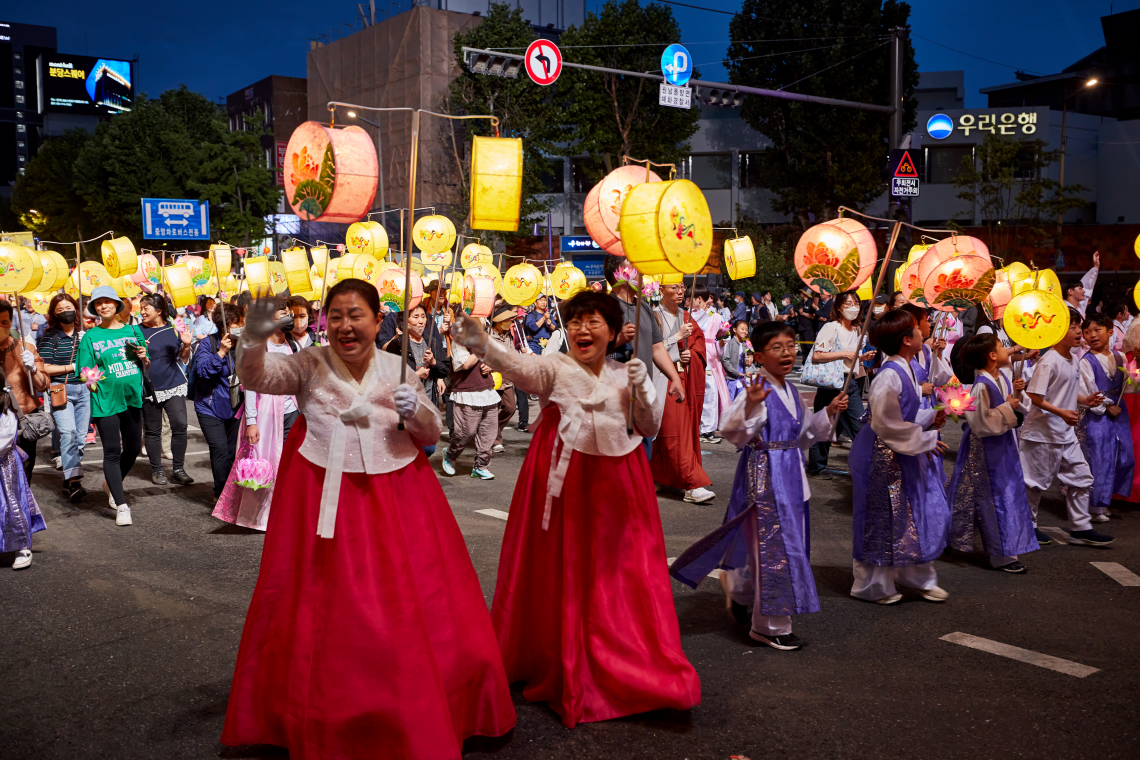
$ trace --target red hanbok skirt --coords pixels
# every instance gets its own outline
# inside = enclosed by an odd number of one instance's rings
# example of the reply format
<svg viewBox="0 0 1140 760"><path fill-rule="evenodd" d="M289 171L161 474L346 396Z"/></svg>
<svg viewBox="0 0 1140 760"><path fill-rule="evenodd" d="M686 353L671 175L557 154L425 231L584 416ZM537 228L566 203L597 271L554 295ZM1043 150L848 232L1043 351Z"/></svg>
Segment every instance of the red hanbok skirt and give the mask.
<svg viewBox="0 0 1140 760"><path fill-rule="evenodd" d="M1123 404L1129 414L1133 443L1134 452L1138 465L1134 473L1131 492L1129 496L1114 494L1113 498L1134 503L1140 503L1140 448L1140 399L1140 394L1134 393L1126 393L1123 397Z"/></svg>
<svg viewBox="0 0 1140 760"><path fill-rule="evenodd" d="M553 404L545 409L516 485L501 552L492 617L510 682L525 681L525 698L549 703L567 727L665 708L686 710L700 703L699 678L682 651L656 494L642 447L623 457L592 456L573 451L561 498L554 498L549 530L541 529L552 452L560 416Z"/></svg>
<svg viewBox="0 0 1140 760"><path fill-rule="evenodd" d="M302 416L286 444L278 472L259 575L242 636L222 738L226 745L272 744L289 748L291 758L386 758L414 760L459 760L463 739L473 735L500 736L515 726L516 717L484 598L462 536L437 479L423 454L399 471L378 475L344 473L333 540L318 538L316 531L324 472L297 452L308 431Z"/></svg>

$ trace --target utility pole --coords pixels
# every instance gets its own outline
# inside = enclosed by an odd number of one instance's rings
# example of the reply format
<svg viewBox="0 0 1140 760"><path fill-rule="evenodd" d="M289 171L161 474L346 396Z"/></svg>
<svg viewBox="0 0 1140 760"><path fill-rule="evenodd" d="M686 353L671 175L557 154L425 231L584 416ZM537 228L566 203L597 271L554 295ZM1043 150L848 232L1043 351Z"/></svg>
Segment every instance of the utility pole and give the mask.
<svg viewBox="0 0 1140 760"><path fill-rule="evenodd" d="M889 138L889 149L894 150L902 147L903 135L904 90L903 81L903 74L908 31L901 27L895 27L890 30L891 35L890 48L890 104L893 109L890 115ZM909 199L899 199L890 197L888 207L888 216L895 219L909 220ZM894 272L901 262L896 258L894 250L888 250L885 255L889 257L888 274L893 285ZM907 241L899 241L905 248Z"/></svg>

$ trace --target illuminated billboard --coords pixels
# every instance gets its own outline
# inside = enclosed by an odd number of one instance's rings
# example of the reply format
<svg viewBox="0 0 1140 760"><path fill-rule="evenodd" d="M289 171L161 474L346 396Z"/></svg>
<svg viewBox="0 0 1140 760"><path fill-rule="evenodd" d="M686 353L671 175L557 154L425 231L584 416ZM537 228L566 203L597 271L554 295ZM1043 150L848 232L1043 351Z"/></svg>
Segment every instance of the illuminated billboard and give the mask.
<svg viewBox="0 0 1140 760"><path fill-rule="evenodd" d="M39 108L41 113L45 111L94 115L112 114L131 110L134 100L132 66L130 62L82 56L46 53L38 58Z"/></svg>

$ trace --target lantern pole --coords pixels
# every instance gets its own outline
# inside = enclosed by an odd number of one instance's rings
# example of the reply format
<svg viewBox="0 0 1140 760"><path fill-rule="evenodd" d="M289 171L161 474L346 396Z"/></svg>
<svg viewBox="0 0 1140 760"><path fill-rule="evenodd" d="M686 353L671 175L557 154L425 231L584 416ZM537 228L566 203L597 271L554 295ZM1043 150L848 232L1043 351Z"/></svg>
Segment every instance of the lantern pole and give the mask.
<svg viewBox="0 0 1140 760"><path fill-rule="evenodd" d="M635 332L633 344L633 359L637 359L639 346L641 313L642 275L639 270L638 275L634 302L635 308ZM633 415L636 398L635 390L631 385L630 390L630 396L629 415L627 423L627 434L632 435L634 431Z"/></svg>

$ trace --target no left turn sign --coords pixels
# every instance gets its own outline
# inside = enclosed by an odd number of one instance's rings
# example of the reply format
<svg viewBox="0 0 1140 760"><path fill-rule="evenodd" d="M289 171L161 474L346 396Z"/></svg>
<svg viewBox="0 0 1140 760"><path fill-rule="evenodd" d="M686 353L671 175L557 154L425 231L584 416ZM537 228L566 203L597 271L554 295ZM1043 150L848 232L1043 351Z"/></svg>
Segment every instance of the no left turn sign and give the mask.
<svg viewBox="0 0 1140 760"><path fill-rule="evenodd" d="M525 67L530 78L539 85L549 85L555 82L559 76L562 68L562 56L560 50L553 42L543 39L537 39L528 46L525 55Z"/></svg>

